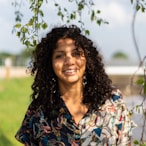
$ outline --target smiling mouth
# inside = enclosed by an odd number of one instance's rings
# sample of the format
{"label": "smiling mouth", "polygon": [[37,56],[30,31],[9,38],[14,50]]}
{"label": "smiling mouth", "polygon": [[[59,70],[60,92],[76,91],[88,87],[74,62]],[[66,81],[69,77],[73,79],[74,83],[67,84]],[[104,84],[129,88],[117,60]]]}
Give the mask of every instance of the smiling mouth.
{"label": "smiling mouth", "polygon": [[76,73],[76,69],[70,69],[62,71],[66,74],[72,75],[72,74]]}

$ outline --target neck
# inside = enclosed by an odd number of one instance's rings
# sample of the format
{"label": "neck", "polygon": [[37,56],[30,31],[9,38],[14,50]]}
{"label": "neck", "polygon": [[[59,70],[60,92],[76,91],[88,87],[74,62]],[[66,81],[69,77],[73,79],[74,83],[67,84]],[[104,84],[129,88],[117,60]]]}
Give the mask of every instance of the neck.
{"label": "neck", "polygon": [[70,102],[69,101],[73,103],[81,102],[79,103],[81,103],[83,95],[83,92],[82,85],[77,85],[71,84],[73,85],[66,85],[63,84],[59,85],[59,88],[62,99],[66,102]]}
{"label": "neck", "polygon": [[82,103],[83,91],[83,87],[80,82],[80,84],[76,85],[78,84],[71,85],[71,84],[69,85],[59,84],[60,94],[61,92],[61,97],[65,103],[66,106],[68,110],[72,116],[72,118],[76,123],[77,125],[79,122],[88,110],[88,107]]}

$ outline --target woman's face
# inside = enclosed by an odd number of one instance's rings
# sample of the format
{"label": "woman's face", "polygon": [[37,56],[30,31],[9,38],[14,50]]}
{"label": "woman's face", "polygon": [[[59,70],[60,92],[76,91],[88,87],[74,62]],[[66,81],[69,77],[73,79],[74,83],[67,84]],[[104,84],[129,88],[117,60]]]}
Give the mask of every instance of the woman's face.
{"label": "woman's face", "polygon": [[57,48],[53,51],[52,59],[52,63],[53,69],[58,79],[58,82],[61,83],[69,84],[72,83],[77,83],[82,82],[82,81],[86,66],[86,60],[83,49],[81,48],[79,48],[77,49],[73,40],[69,38],[64,38],[66,39],[62,39],[58,40],[57,44]]}

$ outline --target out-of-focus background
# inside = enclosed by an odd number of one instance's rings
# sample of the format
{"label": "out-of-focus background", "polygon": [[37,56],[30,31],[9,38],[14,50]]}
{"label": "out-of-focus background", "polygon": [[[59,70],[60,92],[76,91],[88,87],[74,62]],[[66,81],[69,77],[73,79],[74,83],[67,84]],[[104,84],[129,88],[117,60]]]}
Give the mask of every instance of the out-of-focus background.
{"label": "out-of-focus background", "polygon": [[[136,80],[143,76],[144,68],[138,68],[139,62],[136,50],[135,49],[132,38],[132,32],[131,27],[133,15],[133,7],[128,0],[111,0],[107,2],[106,0],[97,0],[97,5],[101,10],[101,16],[107,20],[110,23],[107,25],[96,26],[87,21],[85,25],[90,29],[91,33],[90,37],[99,47],[101,54],[103,54],[103,60],[105,64],[105,70],[112,80],[114,85],[118,87],[122,92],[128,108],[131,109],[136,105],[142,104],[143,98],[139,93],[141,89],[140,85],[136,84]],[[14,15],[14,8],[11,4],[12,0],[1,0],[0,3],[0,47],[0,146],[18,146],[22,145],[15,140],[14,136],[20,125],[23,119],[25,112],[30,101],[31,90],[31,86],[33,79],[27,71],[27,67],[29,64],[31,56],[31,51],[26,48],[12,32],[13,25],[15,24]],[[143,58],[146,54],[146,40],[145,42],[146,34],[146,14],[138,13],[137,16],[135,25],[136,35],[140,49],[140,53]],[[143,123],[144,117],[138,112],[140,111],[135,111],[133,118],[138,126],[133,133],[133,139],[141,139],[141,132],[143,128]],[[44,7],[45,12],[49,9],[51,13],[46,16],[50,25],[49,28],[51,28],[55,24],[63,24],[60,20],[56,15],[54,7],[50,5]],[[27,20],[30,14],[27,15],[27,8],[24,7],[23,11],[25,14],[25,19]],[[40,40],[45,34],[48,30],[40,33]],[[146,141],[146,129],[143,136]],[[146,102],[144,106],[146,110]]]}

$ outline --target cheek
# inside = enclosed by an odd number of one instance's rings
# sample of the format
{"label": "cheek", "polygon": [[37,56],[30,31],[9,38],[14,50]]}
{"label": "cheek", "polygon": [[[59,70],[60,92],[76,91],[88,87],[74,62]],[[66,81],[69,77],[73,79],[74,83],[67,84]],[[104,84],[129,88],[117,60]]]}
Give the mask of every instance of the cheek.
{"label": "cheek", "polygon": [[86,59],[84,58],[82,60],[81,58],[81,63],[85,68],[86,66]]}
{"label": "cheek", "polygon": [[78,61],[78,64],[84,71],[86,67],[86,60],[87,59],[83,58]]}
{"label": "cheek", "polygon": [[55,73],[56,74],[57,74],[61,67],[61,65],[57,62],[52,62],[52,66]]}

